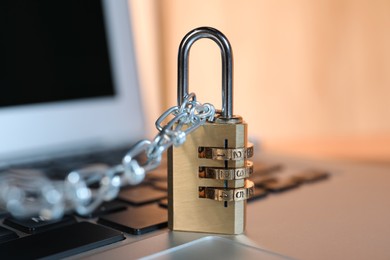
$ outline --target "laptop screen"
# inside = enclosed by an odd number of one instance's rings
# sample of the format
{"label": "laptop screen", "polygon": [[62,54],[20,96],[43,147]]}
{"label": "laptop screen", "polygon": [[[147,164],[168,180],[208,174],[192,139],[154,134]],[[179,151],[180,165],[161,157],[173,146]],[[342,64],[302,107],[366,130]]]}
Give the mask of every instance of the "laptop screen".
{"label": "laptop screen", "polygon": [[0,2],[0,165],[6,165],[11,161],[25,160],[38,156],[50,156],[79,150],[102,149],[119,145],[130,144],[145,136],[144,116],[138,79],[129,5],[126,0],[66,0],[61,1],[43,0],[6,0]]}
{"label": "laptop screen", "polygon": [[8,6],[0,9],[1,16],[3,21],[0,25],[2,36],[0,43],[1,56],[0,83],[2,93],[0,97],[0,107],[49,102],[115,95],[111,72],[107,40],[103,15],[102,2],[94,0],[72,1],[57,1],[45,0],[35,1],[14,0],[2,2]]}

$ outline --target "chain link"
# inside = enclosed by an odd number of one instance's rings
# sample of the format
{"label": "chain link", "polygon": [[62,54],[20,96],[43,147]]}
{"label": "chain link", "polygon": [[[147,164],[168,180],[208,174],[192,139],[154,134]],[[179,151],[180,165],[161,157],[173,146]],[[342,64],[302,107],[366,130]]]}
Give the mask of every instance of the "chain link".
{"label": "chain link", "polygon": [[[171,107],[158,118],[155,124],[159,132],[152,141],[142,140],[135,144],[124,157],[121,164],[110,167],[103,164],[94,164],[78,170],[71,171],[63,181],[50,180],[38,170],[28,169],[10,170],[0,175],[0,205],[16,217],[23,218],[37,216],[47,219],[56,219],[71,211],[75,211],[79,214],[84,215],[90,213],[99,206],[102,202],[114,199],[118,194],[122,186],[135,185],[142,182],[146,173],[158,167],[161,161],[163,152],[171,146],[179,146],[185,142],[187,135],[208,121],[213,121],[216,112],[214,106],[208,103],[202,104],[198,102],[194,93],[189,93],[180,106]],[[146,161],[142,164],[136,159],[143,155],[147,157]],[[95,183],[99,183],[98,188]]]}

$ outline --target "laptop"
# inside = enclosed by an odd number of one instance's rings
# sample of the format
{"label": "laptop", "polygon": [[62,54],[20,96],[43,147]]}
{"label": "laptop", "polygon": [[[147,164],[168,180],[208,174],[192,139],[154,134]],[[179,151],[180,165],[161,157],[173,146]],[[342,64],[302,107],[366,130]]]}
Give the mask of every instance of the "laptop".
{"label": "laptop", "polygon": [[[116,199],[101,206],[89,215],[79,215],[68,212],[62,219],[55,221],[43,219],[38,216],[22,219],[11,216],[5,208],[0,209],[0,251],[2,257],[24,259],[44,258],[49,259],[67,258],[78,259],[207,259],[390,259],[390,224],[390,178],[388,166],[319,161],[314,161],[264,153],[257,147],[254,172],[251,178],[256,184],[255,196],[247,203],[246,232],[240,235],[224,235],[171,231],[167,229],[166,174],[165,165],[147,175],[143,183],[134,187],[125,187]],[[0,43],[2,57],[0,108],[0,172],[14,173],[40,171],[53,180],[63,179],[70,170],[90,164],[114,165],[119,163],[131,145],[145,137],[144,109],[138,79],[129,7],[126,0],[42,1],[2,1],[0,14],[5,20],[1,24],[5,36]]]}

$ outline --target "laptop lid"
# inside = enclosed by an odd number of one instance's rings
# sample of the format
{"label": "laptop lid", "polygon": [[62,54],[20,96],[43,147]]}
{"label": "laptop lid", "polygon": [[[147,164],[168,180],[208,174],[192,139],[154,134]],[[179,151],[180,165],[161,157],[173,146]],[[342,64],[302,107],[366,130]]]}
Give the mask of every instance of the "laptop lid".
{"label": "laptop lid", "polygon": [[95,148],[129,144],[142,137],[145,131],[139,90],[131,24],[126,0],[109,1],[85,0],[58,1],[42,0],[37,1],[10,0],[2,1],[0,10],[2,38],[0,42],[1,61],[0,80],[0,165],[15,160],[67,151],[76,148]]}

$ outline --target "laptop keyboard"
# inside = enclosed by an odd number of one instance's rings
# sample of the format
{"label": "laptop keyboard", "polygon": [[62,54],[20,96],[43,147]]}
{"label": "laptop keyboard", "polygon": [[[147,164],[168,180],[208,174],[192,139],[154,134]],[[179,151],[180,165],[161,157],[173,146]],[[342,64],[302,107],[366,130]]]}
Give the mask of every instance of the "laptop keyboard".
{"label": "laptop keyboard", "polygon": [[121,241],[125,239],[122,233],[105,227],[96,225],[88,222],[78,222],[73,225],[69,225],[34,235],[24,237],[0,244],[0,250],[2,258],[7,259],[34,259],[48,257],[55,259],[67,257],[75,254],[80,253],[106,245]]}
{"label": "laptop keyboard", "polygon": [[135,235],[139,235],[144,234],[148,232],[162,228],[167,227],[167,210],[161,207],[157,204],[150,204],[137,207],[129,206],[126,210],[104,216],[99,218],[98,223],[109,226],[118,230]]}
{"label": "laptop keyboard", "polygon": [[[126,239],[123,233],[129,236],[137,236],[167,227],[167,181],[166,170],[157,170],[148,174],[141,185],[126,188],[121,190],[117,199],[104,203],[93,212],[86,216],[72,215],[65,215],[61,220],[46,220],[39,217],[27,219],[16,219],[8,215],[5,211],[0,209],[0,249],[1,255],[8,259],[33,259],[45,257],[66,257],[120,241]],[[299,171],[292,174],[284,174],[285,168],[280,164],[255,163],[255,170],[250,179],[255,183],[256,187],[254,195],[247,203],[266,198],[269,194],[284,192],[298,187],[302,185],[326,179],[330,176],[326,171],[316,170]],[[15,167],[40,169],[53,179],[63,179],[69,171],[89,164],[100,163],[111,165],[118,164],[128,148],[76,157],[69,157],[62,160],[43,162],[26,165],[19,165]]]}

